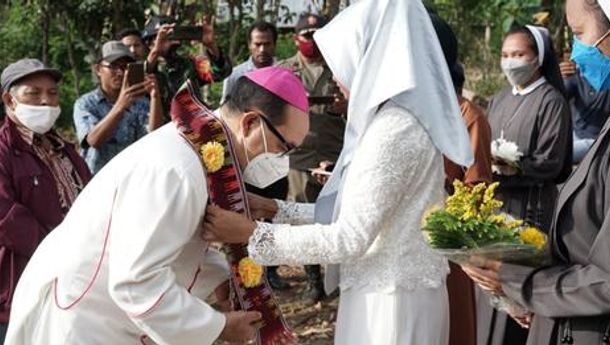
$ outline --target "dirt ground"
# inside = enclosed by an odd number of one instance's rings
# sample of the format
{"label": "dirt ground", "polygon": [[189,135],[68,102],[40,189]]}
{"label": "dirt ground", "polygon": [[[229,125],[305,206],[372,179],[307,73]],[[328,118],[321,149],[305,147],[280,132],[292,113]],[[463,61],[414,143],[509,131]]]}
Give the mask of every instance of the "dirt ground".
{"label": "dirt ground", "polygon": [[[276,291],[276,297],[279,299],[284,316],[298,338],[297,344],[302,345],[333,345],[334,328],[338,303],[338,297],[330,298],[322,302],[315,304],[307,303],[303,297],[307,288],[305,272],[302,267],[291,267],[283,266],[278,269],[279,274],[291,285],[290,289],[283,291]],[[226,345],[219,341],[218,345]]]}

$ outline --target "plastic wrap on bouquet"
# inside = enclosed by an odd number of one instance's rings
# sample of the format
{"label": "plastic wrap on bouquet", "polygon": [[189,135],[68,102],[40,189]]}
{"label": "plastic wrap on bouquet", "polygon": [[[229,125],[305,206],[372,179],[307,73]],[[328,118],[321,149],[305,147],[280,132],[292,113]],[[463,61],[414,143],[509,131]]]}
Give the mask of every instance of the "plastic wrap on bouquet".
{"label": "plastic wrap on bouquet", "polygon": [[[488,260],[533,267],[540,267],[550,263],[550,256],[547,249],[547,236],[537,228],[529,226],[501,211],[502,201],[495,198],[495,190],[499,184],[495,183],[490,185],[480,184],[473,187],[465,185],[459,181],[454,181],[455,193],[447,198],[443,206],[431,210],[424,216],[422,227],[425,239],[430,247],[449,260],[460,265],[475,265],[479,262]],[[492,305],[498,309],[508,312],[514,316],[525,316],[529,314],[527,310],[513,301],[505,297],[491,296]]]}
{"label": "plastic wrap on bouquet", "polygon": [[[472,249],[436,249],[435,251],[449,260],[459,265],[465,265],[472,264],[474,258],[499,261],[505,263],[534,267],[545,266],[551,262],[551,258],[546,250],[537,248],[531,245],[508,243],[499,243],[480,248]],[[490,303],[492,307],[510,314],[517,317],[524,317],[530,314],[528,310],[515,301],[505,296],[489,295]]]}
{"label": "plastic wrap on bouquet", "polygon": [[471,249],[435,249],[435,251],[449,260],[459,265],[472,264],[472,258],[476,257],[485,259],[526,266],[536,267],[545,265],[550,263],[550,257],[545,249],[539,249],[531,245],[510,243],[498,243],[479,248]]}

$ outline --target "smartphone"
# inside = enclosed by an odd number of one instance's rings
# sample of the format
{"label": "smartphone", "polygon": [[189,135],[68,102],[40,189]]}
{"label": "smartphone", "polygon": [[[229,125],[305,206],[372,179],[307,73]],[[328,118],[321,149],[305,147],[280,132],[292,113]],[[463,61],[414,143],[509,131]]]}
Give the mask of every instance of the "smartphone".
{"label": "smartphone", "polygon": [[127,67],[128,79],[128,85],[133,85],[138,84],[144,82],[145,74],[145,62],[135,62],[133,63],[129,63]]}
{"label": "smartphone", "polygon": [[173,40],[196,41],[201,41],[203,34],[203,26],[177,26],[172,29],[174,30],[169,34],[169,39]]}
{"label": "smartphone", "polygon": [[334,96],[309,96],[308,99],[309,103],[313,105],[322,104],[331,104],[335,102],[336,97]]}

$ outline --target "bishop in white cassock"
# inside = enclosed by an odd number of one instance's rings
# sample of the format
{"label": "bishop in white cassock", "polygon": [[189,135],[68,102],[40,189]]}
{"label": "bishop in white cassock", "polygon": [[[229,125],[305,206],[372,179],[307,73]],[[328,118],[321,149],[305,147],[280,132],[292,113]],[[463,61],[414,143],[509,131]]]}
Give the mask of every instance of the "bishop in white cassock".
{"label": "bishop in white cassock", "polygon": [[[208,247],[200,235],[200,225],[208,200],[206,172],[198,153],[180,133],[176,125],[171,123],[145,137],[125,150],[102,169],[83,191],[64,220],[42,243],[31,259],[17,286],[5,345],[134,344],[211,344],[222,334],[224,339],[243,341],[254,336],[256,329],[250,324],[261,316],[256,313],[235,312],[223,314],[205,303],[204,299],[230,277],[225,256]],[[241,168],[248,167],[246,176],[266,180],[285,177],[288,168],[269,171],[289,145],[299,145],[308,131],[307,104],[305,92],[301,83],[290,71],[272,67],[265,71],[255,71],[256,75],[242,77],[235,88],[242,94],[220,109],[219,114],[230,130],[236,157]],[[289,90],[290,94],[275,94],[275,90]],[[254,160],[258,155],[267,158]]]}

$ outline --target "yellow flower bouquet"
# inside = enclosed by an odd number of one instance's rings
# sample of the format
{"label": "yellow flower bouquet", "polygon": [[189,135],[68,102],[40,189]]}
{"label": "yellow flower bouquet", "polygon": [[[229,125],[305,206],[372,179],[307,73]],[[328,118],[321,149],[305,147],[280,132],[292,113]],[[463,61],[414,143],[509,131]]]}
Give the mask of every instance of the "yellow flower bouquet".
{"label": "yellow flower bouquet", "polygon": [[506,214],[501,212],[502,202],[494,197],[498,183],[494,183],[488,186],[482,183],[470,188],[456,179],[454,184],[455,193],[446,199],[444,207],[433,209],[424,216],[422,227],[428,244],[442,255],[459,264],[468,263],[473,256],[529,266],[539,266],[545,264],[549,258],[546,252],[547,236],[535,227],[525,226],[523,221],[517,220]]}
{"label": "yellow flower bouquet", "polygon": [[[534,267],[545,265],[550,261],[550,257],[547,253],[547,238],[545,234],[535,227],[525,225],[523,221],[517,220],[506,214],[501,212],[502,202],[495,198],[495,191],[499,184],[495,183],[490,185],[482,184],[470,187],[457,180],[453,184],[455,193],[447,198],[443,207],[430,210],[424,217],[422,227],[427,243],[439,253],[448,259],[458,264],[469,264],[473,262],[472,258],[475,257]],[[517,303],[504,296],[490,296],[491,305],[499,310],[508,312],[512,315],[529,315],[528,311]]]}

